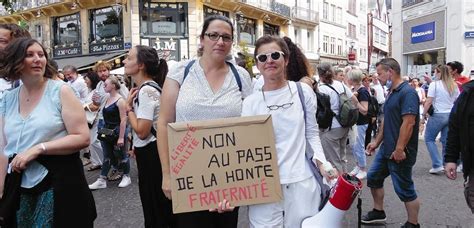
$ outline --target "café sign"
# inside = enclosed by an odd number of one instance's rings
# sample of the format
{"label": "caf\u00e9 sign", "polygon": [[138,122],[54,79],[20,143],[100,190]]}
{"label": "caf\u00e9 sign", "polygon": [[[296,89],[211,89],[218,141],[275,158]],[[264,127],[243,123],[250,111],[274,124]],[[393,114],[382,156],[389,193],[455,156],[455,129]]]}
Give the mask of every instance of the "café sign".
{"label": "caf\u00e9 sign", "polygon": [[113,51],[119,50],[123,50],[124,48],[124,46],[123,41],[119,41],[115,42],[109,42],[101,43],[101,42],[94,44],[90,44],[89,47],[89,52],[92,53],[99,53]]}
{"label": "caf\u00e9 sign", "polygon": [[65,57],[81,55],[82,53],[82,49],[79,45],[79,47],[75,47],[59,48],[55,48],[54,51],[54,56],[57,57]]}

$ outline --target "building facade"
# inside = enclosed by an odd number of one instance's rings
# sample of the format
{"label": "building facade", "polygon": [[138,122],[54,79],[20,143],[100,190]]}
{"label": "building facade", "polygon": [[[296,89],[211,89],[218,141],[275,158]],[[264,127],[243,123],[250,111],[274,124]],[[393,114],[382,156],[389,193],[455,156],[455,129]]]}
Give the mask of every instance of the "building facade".
{"label": "building facade", "polygon": [[15,13],[11,14],[0,8],[0,23],[17,23],[21,21],[26,23],[32,36],[40,41],[47,49],[52,57],[62,66],[72,64],[83,70],[91,67],[96,61],[111,61],[116,67],[120,66],[126,52],[135,45],[145,45],[155,47],[160,57],[169,60],[179,61],[196,56],[199,42],[199,37],[204,19],[208,15],[217,14],[224,15],[230,18],[235,27],[233,54],[241,53],[245,46],[248,53],[253,54],[254,44],[257,38],[265,34],[288,36],[304,49],[311,61],[317,61],[316,35],[315,31],[318,23],[318,15],[314,8],[313,1],[299,0],[235,0],[231,1],[221,0],[196,0],[186,1],[152,0],[19,0],[14,5]]}
{"label": "building facade", "polygon": [[436,65],[440,64],[444,64],[451,61],[461,61],[464,65],[464,70],[463,75],[469,75],[469,71],[474,68],[474,9],[471,0],[456,0],[452,1],[442,0],[406,0],[402,1],[393,1],[393,56],[401,62],[402,69],[402,73],[414,77],[420,77],[426,73],[432,75]]}
{"label": "building facade", "polygon": [[369,72],[375,72],[375,64],[382,59],[388,57],[390,53],[390,25],[389,14],[387,8],[387,0],[371,0],[369,2],[370,6],[368,7],[367,20],[367,26],[368,30],[367,37],[368,49],[367,63]]}
{"label": "building facade", "polygon": [[347,1],[331,0],[325,0],[323,1],[318,1],[319,12],[322,12],[320,16],[320,23],[318,27],[318,47],[320,54],[320,62],[329,62],[335,65],[348,65],[348,58],[349,48],[346,44],[346,38],[347,22],[346,17]]}

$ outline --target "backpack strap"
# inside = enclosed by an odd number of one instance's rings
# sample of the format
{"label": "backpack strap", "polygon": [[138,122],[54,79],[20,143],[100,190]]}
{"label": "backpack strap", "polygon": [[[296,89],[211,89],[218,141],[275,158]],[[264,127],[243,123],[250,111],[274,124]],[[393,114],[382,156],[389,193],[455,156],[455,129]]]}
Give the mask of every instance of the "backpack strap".
{"label": "backpack strap", "polygon": [[[236,81],[239,88],[239,91],[242,92],[242,85],[240,77],[237,70],[233,64],[228,62],[226,62],[229,66],[234,76]],[[187,64],[185,68],[184,75],[182,83],[184,83],[184,81],[188,75],[190,70],[190,69],[195,62],[197,60],[192,60]]]}
{"label": "backpack strap", "polygon": [[[147,85],[152,87],[158,91],[161,95],[162,90],[161,88],[156,82],[152,81],[149,81],[144,83],[140,86],[139,91],[145,86]],[[153,124],[151,127],[151,134],[156,137],[157,135],[156,129],[155,131]],[[138,92],[137,97],[135,100],[135,102],[137,105],[138,108],[139,104],[139,93],[141,92]]]}
{"label": "backpack strap", "polygon": [[[312,158],[314,153],[308,141],[305,136],[306,147],[305,154],[306,158],[310,164],[310,169],[312,170],[313,174],[313,175],[320,186],[321,190],[321,201],[319,207],[319,211],[322,211],[321,210],[327,202],[329,198],[329,186],[325,185],[323,181],[323,177],[319,170],[319,169],[313,161]],[[304,114],[305,128],[306,126],[306,113],[305,98],[303,92],[302,87],[300,82],[296,82],[297,88],[298,93],[300,101],[302,104]]]}
{"label": "backpack strap", "polygon": [[[328,86],[330,88],[334,91],[335,91],[337,95],[340,95],[338,91],[332,86],[328,84],[322,84]],[[343,85],[344,92],[345,94],[345,88]]]}

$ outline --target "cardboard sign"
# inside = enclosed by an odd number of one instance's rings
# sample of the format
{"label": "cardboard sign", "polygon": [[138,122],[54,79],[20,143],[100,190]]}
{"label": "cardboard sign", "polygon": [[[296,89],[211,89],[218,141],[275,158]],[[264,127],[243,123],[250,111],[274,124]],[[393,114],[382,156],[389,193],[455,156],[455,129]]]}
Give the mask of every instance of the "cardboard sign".
{"label": "cardboard sign", "polygon": [[230,202],[232,206],[236,206],[276,202],[282,199],[273,129],[271,115],[242,117],[190,122],[174,123],[168,125],[169,157],[170,163],[173,212],[178,213],[212,209],[217,207],[218,203],[225,199]]}

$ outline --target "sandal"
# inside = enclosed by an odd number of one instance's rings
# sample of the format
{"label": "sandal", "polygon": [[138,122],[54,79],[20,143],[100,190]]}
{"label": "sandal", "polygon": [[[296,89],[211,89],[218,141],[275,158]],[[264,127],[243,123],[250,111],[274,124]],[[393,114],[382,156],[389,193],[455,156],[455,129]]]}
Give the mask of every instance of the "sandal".
{"label": "sandal", "polygon": [[101,165],[92,165],[88,167],[87,170],[88,171],[92,171],[96,170],[101,169]]}
{"label": "sandal", "polygon": [[116,181],[121,179],[122,177],[122,173],[116,170],[113,170],[109,176],[108,175],[108,180],[111,181]]}

